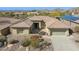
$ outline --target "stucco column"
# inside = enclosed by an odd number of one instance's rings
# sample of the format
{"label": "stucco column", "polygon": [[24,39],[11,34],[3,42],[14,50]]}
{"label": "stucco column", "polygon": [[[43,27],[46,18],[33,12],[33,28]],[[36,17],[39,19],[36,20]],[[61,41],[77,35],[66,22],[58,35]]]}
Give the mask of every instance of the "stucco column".
{"label": "stucco column", "polygon": [[69,34],[69,30],[66,30],[65,35],[68,36]]}
{"label": "stucco column", "polygon": [[0,30],[0,35],[2,35],[1,32]]}
{"label": "stucco column", "polygon": [[41,30],[41,22],[39,22],[39,27]]}

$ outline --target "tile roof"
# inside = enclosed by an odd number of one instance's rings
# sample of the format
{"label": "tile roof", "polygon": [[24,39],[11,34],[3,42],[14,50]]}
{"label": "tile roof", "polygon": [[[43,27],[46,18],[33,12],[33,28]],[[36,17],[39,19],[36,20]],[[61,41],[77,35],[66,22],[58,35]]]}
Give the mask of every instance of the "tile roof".
{"label": "tile roof", "polygon": [[69,26],[68,26],[57,19],[52,17],[46,16],[35,16],[31,17],[28,17],[30,18],[22,22],[20,22],[11,26],[12,27],[31,27],[31,26],[33,22],[31,21],[44,21],[47,27],[50,28],[69,28]]}
{"label": "tile roof", "polygon": [[42,20],[43,18],[46,23],[46,26],[49,28],[71,28],[65,24],[57,19],[52,17],[47,16],[47,18],[44,16],[40,16],[43,17]]}
{"label": "tile roof", "polygon": [[45,22],[47,27],[51,24],[53,23],[51,22],[55,22],[57,19],[52,17],[46,16],[35,16],[28,18],[33,21],[44,21]]}
{"label": "tile roof", "polygon": [[10,26],[15,23],[19,22],[20,20],[13,18],[4,17],[0,17],[0,30],[4,29]]}
{"label": "tile roof", "polygon": [[53,23],[52,21],[52,24],[47,28],[70,28],[70,26],[68,26],[62,22],[58,20],[59,21],[57,21]]}
{"label": "tile roof", "polygon": [[32,23],[28,18],[27,20],[17,23],[11,26],[12,27],[17,27],[20,28],[18,27],[27,28],[31,27]]}
{"label": "tile roof", "polygon": [[1,21],[6,22],[4,21],[11,23],[11,24],[21,21],[20,19],[11,18],[7,17],[0,17],[0,22],[3,22]]}
{"label": "tile roof", "polygon": [[72,25],[71,24],[70,21],[65,20],[61,20],[61,22],[62,22],[68,26]]}
{"label": "tile roof", "polygon": [[4,29],[10,26],[10,24],[4,24],[6,25],[2,24],[0,26],[0,30]]}
{"label": "tile roof", "polygon": [[34,17],[30,17],[28,18],[32,21],[42,21],[44,19],[42,19],[38,16],[32,16]]}

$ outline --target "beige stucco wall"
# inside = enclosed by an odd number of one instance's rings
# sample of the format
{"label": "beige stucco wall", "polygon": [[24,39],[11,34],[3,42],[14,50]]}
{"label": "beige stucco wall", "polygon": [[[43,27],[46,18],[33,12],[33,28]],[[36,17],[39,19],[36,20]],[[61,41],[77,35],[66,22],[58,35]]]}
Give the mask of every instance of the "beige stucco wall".
{"label": "beige stucco wall", "polygon": [[23,32],[23,34],[28,35],[29,33],[29,29],[25,29]]}
{"label": "beige stucco wall", "polygon": [[23,30],[23,33],[17,33],[17,28],[10,28],[11,34],[14,35],[28,35],[29,33],[29,29],[27,29],[27,28]]}
{"label": "beige stucco wall", "polygon": [[65,32],[65,35],[68,36],[69,35],[69,31],[68,28]]}
{"label": "beige stucco wall", "polygon": [[45,22],[41,22],[41,27],[42,29],[47,28]]}
{"label": "beige stucco wall", "polygon": [[12,35],[17,35],[17,30],[13,28],[10,28],[10,31]]}

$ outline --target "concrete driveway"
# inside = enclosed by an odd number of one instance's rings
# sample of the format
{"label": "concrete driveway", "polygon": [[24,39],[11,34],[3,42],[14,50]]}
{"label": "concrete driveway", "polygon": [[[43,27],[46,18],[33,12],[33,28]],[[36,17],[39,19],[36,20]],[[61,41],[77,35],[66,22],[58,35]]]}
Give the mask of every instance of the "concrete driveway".
{"label": "concrete driveway", "polygon": [[55,51],[78,51],[79,49],[76,45],[74,41],[68,37],[64,36],[52,36],[51,38],[54,50]]}

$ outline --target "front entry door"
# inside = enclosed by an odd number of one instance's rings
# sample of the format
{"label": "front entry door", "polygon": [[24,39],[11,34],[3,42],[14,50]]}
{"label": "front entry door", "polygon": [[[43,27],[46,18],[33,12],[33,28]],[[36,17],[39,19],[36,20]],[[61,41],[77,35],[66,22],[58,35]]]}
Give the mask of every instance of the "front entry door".
{"label": "front entry door", "polygon": [[33,26],[34,24],[34,29],[39,29],[39,23],[34,23]]}
{"label": "front entry door", "polygon": [[31,30],[33,34],[36,33],[40,32],[39,31],[39,23],[33,23],[32,30]]}

